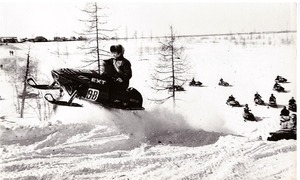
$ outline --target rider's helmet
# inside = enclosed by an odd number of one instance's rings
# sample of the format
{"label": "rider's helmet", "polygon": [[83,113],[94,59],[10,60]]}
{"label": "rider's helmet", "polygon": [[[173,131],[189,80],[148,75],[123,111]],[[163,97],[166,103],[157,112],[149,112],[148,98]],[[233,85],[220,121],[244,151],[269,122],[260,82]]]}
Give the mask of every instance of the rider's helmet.
{"label": "rider's helmet", "polygon": [[119,44],[120,45],[112,45],[110,48],[110,52],[113,52],[111,53],[115,52],[120,54],[124,54],[125,50],[123,46]]}

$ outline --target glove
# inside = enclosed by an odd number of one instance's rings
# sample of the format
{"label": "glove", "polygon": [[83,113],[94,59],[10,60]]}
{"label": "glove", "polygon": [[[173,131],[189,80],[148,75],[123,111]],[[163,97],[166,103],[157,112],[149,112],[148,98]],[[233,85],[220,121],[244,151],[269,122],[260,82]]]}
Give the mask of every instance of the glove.
{"label": "glove", "polygon": [[114,81],[121,83],[124,81],[120,78],[118,78]]}

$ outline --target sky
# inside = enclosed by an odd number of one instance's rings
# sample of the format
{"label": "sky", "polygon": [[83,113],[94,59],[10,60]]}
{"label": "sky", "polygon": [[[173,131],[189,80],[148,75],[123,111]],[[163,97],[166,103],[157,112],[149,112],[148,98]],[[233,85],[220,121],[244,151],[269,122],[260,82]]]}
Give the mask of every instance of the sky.
{"label": "sky", "polygon": [[[296,3],[288,2],[267,2],[263,3],[255,2],[242,3],[232,2],[231,3],[219,2],[207,3],[209,2],[184,2],[178,1],[174,3],[153,1],[155,3],[147,2],[142,3],[134,2],[122,2],[112,1],[112,4],[106,1],[100,4],[107,8],[103,12],[109,16],[104,28],[111,29],[117,29],[116,33],[119,37],[127,35],[132,36],[136,31],[139,36],[156,36],[167,35],[169,32],[169,27],[172,25],[177,35],[184,35],[207,34],[238,32],[269,31],[292,30],[296,30]],[[27,37],[44,36],[51,39],[55,36],[64,36],[69,37],[74,35],[77,36],[76,32],[82,32],[84,28],[84,24],[78,19],[84,19],[85,15],[81,10],[85,7],[85,3],[81,2],[60,2],[56,1],[52,2],[40,2],[34,1],[30,3],[25,3],[21,1],[0,1],[0,36],[16,36],[19,38]]]}

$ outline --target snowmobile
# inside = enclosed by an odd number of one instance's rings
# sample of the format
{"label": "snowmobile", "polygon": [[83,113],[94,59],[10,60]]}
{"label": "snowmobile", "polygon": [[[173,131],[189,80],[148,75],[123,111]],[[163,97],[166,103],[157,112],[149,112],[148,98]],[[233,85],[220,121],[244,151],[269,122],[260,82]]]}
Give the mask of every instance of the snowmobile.
{"label": "snowmobile", "polygon": [[231,85],[227,82],[223,81],[221,82],[219,82],[218,85],[223,86],[229,86]]}
{"label": "snowmobile", "polygon": [[173,85],[175,86],[169,86],[166,88],[170,91],[174,90],[173,89],[174,87],[175,91],[184,91],[186,90],[181,86],[179,85]]}
{"label": "snowmobile", "polygon": [[285,92],[285,89],[281,86],[274,86],[273,89],[274,91],[281,92]]}
{"label": "snowmobile", "polygon": [[123,91],[110,91],[110,85],[113,80],[112,79],[100,74],[93,70],[81,70],[77,69],[61,68],[63,69],[52,70],[51,73],[54,80],[51,85],[43,85],[37,84],[33,78],[29,78],[27,82],[31,87],[39,89],[63,89],[70,95],[70,99],[67,101],[60,101],[55,99],[51,93],[45,94],[44,98],[49,102],[56,105],[78,107],[82,107],[82,105],[73,102],[74,99],[77,98],[85,100],[99,104],[107,108],[114,108],[128,110],[145,110],[142,106],[143,100],[142,95],[135,89],[131,87]]}
{"label": "snowmobile", "polygon": [[254,101],[256,105],[265,105],[265,102],[260,98],[255,98]]}
{"label": "snowmobile", "polygon": [[275,82],[282,83],[287,83],[287,79],[280,76],[277,76],[275,80]]}
{"label": "snowmobile", "polygon": [[275,132],[271,132],[268,134],[272,135],[266,139],[269,141],[276,141],[280,140],[285,139],[287,140],[292,139],[296,140],[297,138],[297,134],[296,129],[282,129],[280,130],[279,130]]}
{"label": "snowmobile", "polygon": [[289,110],[295,112],[296,112],[297,108],[296,104],[289,104],[288,109]]}
{"label": "snowmobile", "polygon": [[226,104],[233,107],[241,107],[241,106],[239,102],[235,100],[228,100],[227,99]]}
{"label": "snowmobile", "polygon": [[278,107],[276,101],[274,100],[270,100],[269,102],[269,106],[272,107],[277,108]]}
{"label": "snowmobile", "polygon": [[199,87],[203,84],[199,81],[194,81],[193,83],[193,81],[189,83],[189,86],[199,86]]}
{"label": "snowmobile", "polygon": [[281,116],[280,121],[281,129],[275,132],[271,132],[268,134],[272,135],[266,139],[270,141],[275,141],[283,139],[289,140],[287,139],[294,139],[296,140],[297,135],[296,126],[297,128],[296,121],[296,114],[292,114],[291,116]]}
{"label": "snowmobile", "polygon": [[243,116],[245,123],[248,119],[248,121],[257,121],[253,114],[249,112],[250,113],[246,113],[244,112]]}

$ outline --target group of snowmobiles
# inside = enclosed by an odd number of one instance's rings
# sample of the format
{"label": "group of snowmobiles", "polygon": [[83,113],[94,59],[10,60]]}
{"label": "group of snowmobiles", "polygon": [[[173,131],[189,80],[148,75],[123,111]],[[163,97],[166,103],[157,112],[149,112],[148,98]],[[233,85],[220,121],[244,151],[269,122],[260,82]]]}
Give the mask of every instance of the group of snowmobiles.
{"label": "group of snowmobiles", "polygon": [[[199,81],[195,81],[194,77],[189,83],[189,86],[196,86],[200,87],[204,84],[203,83]],[[225,81],[221,78],[218,84],[220,86],[226,86],[224,87],[229,86],[231,85],[229,83]]]}
{"label": "group of snowmobiles", "polygon": [[[266,139],[270,141],[275,141],[283,139],[294,139],[296,140],[297,135],[296,128],[297,130],[296,124],[297,120],[296,109],[296,102],[294,98],[293,97],[289,100],[289,104],[288,109],[284,106],[280,114],[280,121],[281,129],[275,132],[269,132],[270,136]],[[257,118],[249,111],[251,111],[248,106],[248,104],[246,104],[244,108],[243,117],[245,122],[248,121],[256,121],[257,123]],[[241,107],[241,105],[237,102],[231,94],[228,99],[226,103],[226,104],[230,105],[234,107]],[[269,100],[269,102],[268,106],[276,108],[278,107],[276,102],[276,98],[272,94]],[[266,105],[257,92],[254,99],[255,104],[260,105]],[[293,112],[290,116],[290,111]]]}
{"label": "group of snowmobiles", "polygon": [[[275,132],[271,132],[268,134],[272,135],[266,139],[270,141],[275,141],[283,139],[296,139],[297,134],[296,131],[296,125],[297,117],[296,115],[297,107],[295,99],[293,97],[289,100],[287,109],[285,105],[281,111],[280,117],[280,121],[281,129]],[[256,92],[254,96],[254,101],[255,105],[266,105],[269,107],[278,108],[278,107],[275,96],[272,93],[269,99],[269,104],[265,103],[261,96]],[[243,117],[245,122],[248,121],[257,121],[257,120],[251,111],[248,106],[248,104],[246,104],[244,108],[244,110]],[[287,81],[288,80],[280,76],[278,76],[275,80],[274,90],[278,92],[285,92],[284,88],[277,84],[280,83],[286,83]],[[236,101],[234,97],[231,95],[226,102],[226,104],[231,106],[234,107],[241,107],[241,106],[238,101]],[[290,111],[293,112],[290,116]],[[275,87],[277,86],[278,88]]]}
{"label": "group of snowmobiles", "polygon": [[284,87],[279,84],[282,83],[287,83],[287,79],[283,77],[278,75],[275,79],[275,83],[273,87],[273,90],[279,92],[285,92],[285,91]]}
{"label": "group of snowmobiles", "polygon": [[[280,121],[281,129],[275,132],[270,132],[271,136],[267,138],[267,140],[274,141],[276,141],[282,139],[296,139],[296,120],[297,122],[296,111],[297,107],[295,99],[292,97],[289,101],[288,109],[286,109],[286,111],[290,111],[294,113],[290,115],[280,115]],[[261,95],[256,92],[254,96],[254,103],[255,105],[259,105],[266,106],[274,108],[278,108],[278,107],[275,96],[272,93],[269,99],[269,102],[267,103],[262,99]],[[245,104],[244,107],[243,118],[245,122],[248,121],[255,121],[257,122],[258,120],[251,111],[248,106],[248,104]],[[287,79],[282,77],[283,76],[277,76],[275,79],[275,84],[273,88],[274,91],[281,92],[285,92],[285,89],[278,83],[288,83]],[[234,95],[230,95],[227,100],[226,104],[233,107],[242,107],[242,105],[232,96]],[[223,86],[230,86],[230,84],[221,78],[218,85]]]}

